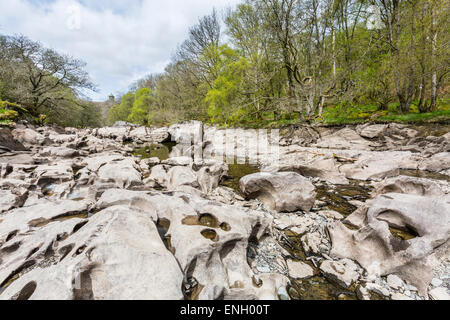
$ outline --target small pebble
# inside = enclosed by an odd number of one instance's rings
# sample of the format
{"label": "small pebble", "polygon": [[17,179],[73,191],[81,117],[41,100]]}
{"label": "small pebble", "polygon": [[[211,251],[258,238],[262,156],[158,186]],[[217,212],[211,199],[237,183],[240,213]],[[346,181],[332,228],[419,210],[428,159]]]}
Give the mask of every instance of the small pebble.
{"label": "small pebble", "polygon": [[442,280],[437,278],[433,278],[431,282],[431,284],[433,287],[437,287],[441,286],[443,282]]}

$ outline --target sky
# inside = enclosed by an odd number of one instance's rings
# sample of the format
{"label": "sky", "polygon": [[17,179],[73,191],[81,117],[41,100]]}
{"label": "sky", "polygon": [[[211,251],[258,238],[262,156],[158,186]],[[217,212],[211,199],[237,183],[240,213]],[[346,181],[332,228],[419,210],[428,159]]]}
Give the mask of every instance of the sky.
{"label": "sky", "polygon": [[199,18],[212,12],[215,7],[219,13],[225,8],[236,5],[241,0],[68,0],[0,0],[0,34],[9,35],[22,34],[62,53],[68,54],[87,63],[86,69],[98,88],[98,92],[85,92],[93,101],[104,101],[111,93],[117,95],[126,92],[132,83],[148,74],[162,72],[177,48],[187,38],[189,28],[197,22]]}

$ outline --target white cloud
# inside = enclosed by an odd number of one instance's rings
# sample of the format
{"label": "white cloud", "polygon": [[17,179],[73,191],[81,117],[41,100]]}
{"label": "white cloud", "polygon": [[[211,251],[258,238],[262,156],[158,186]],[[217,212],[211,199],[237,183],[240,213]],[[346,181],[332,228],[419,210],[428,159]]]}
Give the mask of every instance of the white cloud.
{"label": "white cloud", "polygon": [[[187,36],[189,27],[196,23],[199,17],[210,13],[215,6],[218,10],[234,5],[241,0],[133,0],[129,1],[117,0],[9,0],[0,2],[0,34],[23,34],[61,52],[68,53],[87,62],[87,69],[100,90],[98,94],[90,94],[94,100],[104,100],[109,93],[124,92],[133,81],[149,73],[162,71],[176,48]],[[79,7],[79,19],[76,15]]]}

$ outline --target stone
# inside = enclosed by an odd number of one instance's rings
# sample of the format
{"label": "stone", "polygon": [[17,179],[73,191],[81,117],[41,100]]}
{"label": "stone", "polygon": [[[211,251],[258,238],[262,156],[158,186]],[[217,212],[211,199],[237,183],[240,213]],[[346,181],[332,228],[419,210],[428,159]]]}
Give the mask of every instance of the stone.
{"label": "stone", "polygon": [[347,259],[344,259],[340,261],[335,261],[325,260],[321,263],[320,268],[324,275],[329,278],[335,281],[340,285],[346,288],[348,288],[359,279],[359,273],[357,272],[358,268],[352,261]]}
{"label": "stone", "polygon": [[178,186],[186,185],[196,187],[198,186],[197,176],[192,169],[188,167],[180,166],[175,166],[170,169],[167,173],[168,177],[168,183],[167,188],[170,190],[175,190]]}
{"label": "stone", "polygon": [[20,142],[14,139],[14,136],[12,135],[10,130],[5,128],[0,128],[0,149],[6,151],[25,151],[26,149],[24,145]]}
{"label": "stone", "polygon": [[383,179],[387,177],[396,176],[399,174],[399,166],[396,162],[392,161],[386,162],[384,157],[383,159],[379,158],[378,159],[373,156],[367,157],[362,157],[355,162],[351,164],[345,164],[340,167],[340,172],[344,174],[346,178],[350,179],[361,180],[379,180]]}
{"label": "stone", "polygon": [[225,163],[221,162],[213,161],[215,162],[209,164],[202,167],[196,172],[198,184],[199,184],[200,188],[204,194],[208,194],[218,187],[221,180],[228,172],[228,167]]}
{"label": "stone", "polygon": [[444,152],[433,155],[429,158],[425,159],[420,163],[419,168],[421,170],[431,171],[436,172],[444,171],[445,170],[450,169],[450,152]]}
{"label": "stone", "polygon": [[258,198],[267,207],[278,212],[291,212],[301,210],[306,211],[310,211],[314,203],[316,194],[314,185],[306,178],[294,172],[277,172],[275,173],[261,172],[245,176],[240,179],[240,188],[245,195],[250,198]]}
{"label": "stone", "polygon": [[340,220],[344,219],[344,216],[338,212],[337,212],[333,210],[322,210],[317,213],[321,214],[327,218],[331,219]]}
{"label": "stone", "polygon": [[141,126],[136,127],[132,127],[127,136],[127,139],[130,139],[135,142],[142,143],[160,143],[168,140],[169,136],[168,129],[167,127],[156,128],[152,128]]}
{"label": "stone", "polygon": [[345,175],[339,172],[339,166],[336,160],[332,158],[317,158],[319,159],[314,159],[310,162],[303,164],[294,164],[282,165],[276,168],[270,167],[264,168],[264,171],[273,172],[271,171],[290,172],[295,172],[303,176],[308,177],[316,177],[333,184],[348,184],[349,182]]}
{"label": "stone", "polygon": [[37,225],[45,224],[60,217],[78,215],[78,214],[87,213],[88,209],[88,203],[81,201],[64,200],[58,201],[50,201],[46,199],[40,199],[38,203],[31,205],[25,205],[22,207],[11,210],[2,218],[2,222],[0,225],[0,243],[9,238],[11,232],[15,230],[17,233],[25,232]]}
{"label": "stone", "polygon": [[0,164],[4,163],[7,164],[19,164],[30,165],[35,164],[35,159],[30,155],[32,154],[24,153],[5,153],[0,156]]}
{"label": "stone", "polygon": [[166,188],[167,186],[168,180],[168,176],[165,167],[162,165],[154,165],[150,170],[150,175],[146,178],[143,181],[144,185],[149,186],[153,188]]}
{"label": "stone", "polygon": [[0,190],[0,213],[11,209],[17,206],[17,203],[18,197],[10,191],[8,190]]}
{"label": "stone", "polygon": [[442,285],[443,283],[443,281],[441,279],[437,278],[433,278],[431,282],[431,285],[434,287],[438,287]]}
{"label": "stone", "polygon": [[391,274],[387,276],[387,283],[392,289],[399,290],[399,289],[404,287],[404,283],[403,283],[402,279],[401,279],[397,276],[393,274]]}
{"label": "stone", "polygon": [[434,181],[429,179],[412,177],[406,176],[398,176],[396,177],[389,178],[375,184],[374,189],[372,196],[375,197],[382,194],[389,193],[397,193],[414,194],[422,196],[440,196],[444,195],[444,194],[439,185]]}
{"label": "stone", "polygon": [[[342,221],[332,222],[326,225],[332,244],[331,257],[347,258],[355,260],[369,272],[375,272],[379,275],[387,275],[394,273],[418,288],[423,296],[432,278],[432,268],[437,264],[448,248],[448,240],[450,236],[450,204],[446,198],[393,193],[388,193],[371,200]],[[409,240],[402,240],[391,234],[389,227],[401,229],[411,228],[417,236]],[[350,230],[343,223],[354,226],[357,230]],[[375,262],[377,267],[370,271]]]}
{"label": "stone", "polygon": [[58,144],[68,143],[73,141],[78,137],[74,134],[49,134],[49,139],[55,143]]}
{"label": "stone", "polygon": [[163,187],[167,187],[169,177],[163,165],[157,165],[151,168],[150,176],[143,182],[147,185],[149,181],[154,181],[157,185],[158,186]]}
{"label": "stone", "polygon": [[42,187],[51,183],[61,183],[73,180],[73,168],[69,165],[64,163],[60,163],[56,165],[43,165],[39,166],[34,170],[33,175],[37,180],[37,184]]}
{"label": "stone", "polygon": [[[289,253],[278,246],[275,240],[281,229],[297,233],[307,259],[327,277],[343,286],[355,287],[359,299],[370,299],[372,291],[394,299],[422,299],[417,295],[441,297],[445,294],[443,261],[450,251],[448,223],[449,188],[448,181],[398,176],[400,169],[423,169],[448,175],[447,162],[449,147],[447,136],[414,137],[418,132],[403,125],[365,125],[340,129],[319,127],[294,129],[282,134],[282,145],[276,134],[269,135],[269,150],[259,150],[256,132],[237,128],[226,131],[196,121],[167,127],[124,126],[89,129],[20,125],[9,137],[31,150],[12,150],[1,145],[4,130],[0,129],[0,283],[10,282],[0,290],[0,299],[239,299],[268,299],[289,298],[285,290],[290,278],[277,272],[300,278],[314,276],[314,270],[308,264],[288,258]],[[261,172],[278,178],[259,180],[245,199],[231,189],[218,185],[228,169],[220,155],[242,159],[242,151],[248,145],[250,161],[260,159]],[[359,209],[346,218],[337,212],[325,209],[326,202],[316,199],[314,184],[326,183],[339,196],[339,184],[348,184],[350,179],[382,181],[370,184],[375,187],[371,199],[345,198]],[[140,159],[131,155],[133,147],[166,141],[170,138],[181,143],[173,148],[169,160]],[[367,289],[359,284],[362,269],[354,260],[367,270]],[[411,239],[401,240],[396,229],[408,231]],[[202,149],[209,157],[192,159],[192,154]],[[396,284],[393,274],[416,286]],[[233,142],[220,143],[225,135],[235,138]],[[268,206],[276,201],[280,212]],[[248,248],[256,248],[253,258]]]}
{"label": "stone", "polygon": [[[154,212],[158,215],[158,219],[165,219],[171,222],[166,234],[170,236],[170,247],[180,265],[181,269],[187,271],[186,278],[195,278],[198,283],[202,284],[203,288],[198,294],[198,299],[217,299],[224,290],[231,290],[230,286],[239,287],[249,294],[258,295],[259,289],[253,285],[252,277],[253,272],[247,262],[247,250],[249,236],[256,241],[269,234],[272,220],[260,212],[223,204],[188,194],[175,193],[171,195],[156,194],[151,196],[152,206],[148,206],[148,214]],[[278,288],[271,287],[270,292],[276,300]]]}
{"label": "stone", "polygon": [[140,162],[141,165],[146,166],[147,166],[147,168],[154,166],[160,163],[160,159],[157,157],[151,157],[153,158],[142,159]]}
{"label": "stone", "polygon": [[123,159],[125,160],[114,161],[106,164],[100,167],[97,174],[101,182],[110,182],[120,188],[127,188],[138,185],[142,184],[142,178],[139,169],[138,165],[133,160],[129,159]]}
{"label": "stone", "polygon": [[314,270],[309,265],[305,263],[300,261],[296,261],[289,259],[285,261],[287,264],[290,277],[298,279],[306,278],[311,277],[314,275]]}
{"label": "stone", "polygon": [[172,166],[187,166],[192,164],[193,163],[193,159],[191,157],[185,156],[182,156],[178,157],[174,157],[161,161],[162,164],[164,164]]}
{"label": "stone", "polygon": [[60,248],[68,248],[54,253],[57,257],[57,263],[47,268],[36,267],[20,277],[1,293],[0,299],[9,299],[21,292],[32,282],[33,289],[29,298],[41,300],[67,299],[84,300],[98,300],[121,299],[128,300],[141,299],[158,300],[162,299],[179,300],[183,298],[181,290],[183,274],[172,254],[167,250],[159,236],[156,226],[144,213],[121,206],[115,206],[104,210],[91,217],[88,223],[60,243]]}
{"label": "stone", "polygon": [[445,287],[438,287],[429,291],[428,296],[433,300],[450,300],[450,295]]}
{"label": "stone", "polygon": [[194,144],[202,142],[203,132],[203,126],[202,122],[193,120],[175,124],[169,127],[168,130],[172,141],[176,142],[179,144],[189,144],[194,143]]}
{"label": "stone", "polygon": [[366,126],[363,128],[358,132],[358,129],[357,131],[362,137],[372,139],[382,136],[386,130],[388,126],[389,125],[377,124],[376,125],[372,125]]}
{"label": "stone", "polygon": [[283,294],[287,285],[289,280],[286,276],[276,273],[267,273],[265,274],[258,275],[259,279],[262,283],[261,287],[257,289],[254,295],[256,296],[258,300],[279,300],[279,293]]}
{"label": "stone", "polygon": [[120,189],[108,189],[103,193],[96,203],[94,207],[97,211],[105,209],[109,207],[119,205],[124,206],[142,211],[150,212],[150,217],[155,221],[159,219],[152,209],[153,205],[151,200],[151,196],[146,192],[132,191]]}
{"label": "stone", "polygon": [[390,297],[390,293],[389,290],[378,284],[374,283],[366,283],[366,287],[365,288],[369,291],[376,293],[385,297]]}
{"label": "stone", "polygon": [[356,291],[358,299],[363,300],[369,300],[371,299],[371,295],[367,289],[361,285],[359,285]]}
{"label": "stone", "polygon": [[19,141],[21,143],[29,145],[40,145],[44,143],[45,139],[45,137],[41,134],[33,130],[28,128],[23,128],[25,129],[14,129],[11,133],[15,140]]}
{"label": "stone", "polygon": [[391,300],[415,300],[407,295],[395,292],[391,294]]}
{"label": "stone", "polygon": [[319,232],[309,232],[307,233],[301,237],[301,241],[303,249],[304,249],[305,253],[317,255],[321,253],[322,249],[321,251],[322,238]]}
{"label": "stone", "polygon": [[76,150],[71,148],[61,147],[48,147],[43,149],[40,153],[41,156],[49,156],[65,158],[71,158],[75,157],[79,155],[79,151]]}
{"label": "stone", "polygon": [[352,129],[348,128],[344,128],[336,132],[331,132],[327,135],[321,137],[318,142],[311,145],[314,147],[324,148],[343,149],[368,150],[370,150],[370,142],[363,138]]}

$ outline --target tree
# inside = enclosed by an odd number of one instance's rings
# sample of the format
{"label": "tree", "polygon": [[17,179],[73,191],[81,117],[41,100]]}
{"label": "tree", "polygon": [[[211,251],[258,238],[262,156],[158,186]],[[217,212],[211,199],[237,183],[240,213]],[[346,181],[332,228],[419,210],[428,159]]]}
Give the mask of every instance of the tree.
{"label": "tree", "polygon": [[151,89],[147,88],[142,88],[137,91],[135,95],[133,106],[130,111],[130,113],[127,118],[129,121],[137,124],[146,125],[148,124],[148,115],[151,109],[155,107],[156,99]]}
{"label": "tree", "polygon": [[205,102],[208,103],[208,114],[211,118],[212,122],[224,123],[226,124],[230,123],[234,124],[245,115],[245,107],[242,102],[245,95],[245,79],[244,75],[248,68],[249,63],[244,57],[240,57],[236,51],[225,45],[221,46],[216,59],[217,63],[216,67],[218,71],[218,75],[211,88],[206,95]]}
{"label": "tree", "polygon": [[38,42],[33,41],[23,36],[0,36],[0,59],[2,62],[2,70],[0,73],[0,79],[7,96],[12,100],[26,106],[31,114],[37,115],[45,110],[53,109],[58,107],[61,101],[65,99],[65,89],[69,88],[76,94],[81,94],[83,90],[95,90],[95,86],[90,80],[88,75],[84,68],[86,64],[80,60],[75,59],[67,55],[62,55],[51,49],[45,48]]}
{"label": "tree", "polygon": [[109,124],[113,124],[117,121],[126,121],[128,118],[131,112],[134,103],[135,97],[134,93],[131,92],[126,94],[121,98],[121,102],[119,105],[115,105],[111,107],[108,113],[107,121]]}

